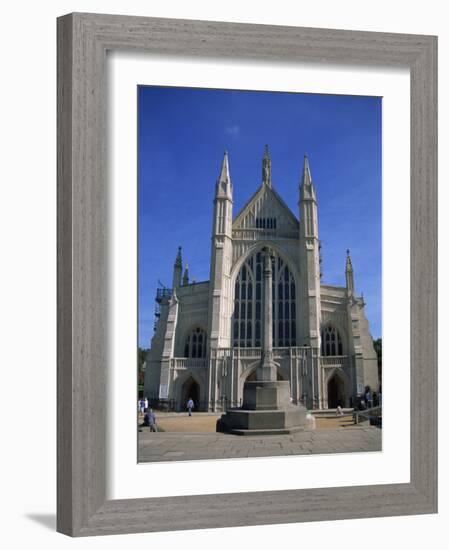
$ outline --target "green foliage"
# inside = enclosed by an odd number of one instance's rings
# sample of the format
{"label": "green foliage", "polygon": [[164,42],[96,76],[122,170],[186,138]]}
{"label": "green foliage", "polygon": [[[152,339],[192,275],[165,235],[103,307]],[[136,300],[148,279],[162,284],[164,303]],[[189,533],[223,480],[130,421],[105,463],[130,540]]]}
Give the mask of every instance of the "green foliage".
{"label": "green foliage", "polygon": [[373,343],[375,351],[376,351],[377,357],[378,369],[379,379],[380,383],[382,379],[382,340],[383,339],[379,338],[375,340],[374,339]]}
{"label": "green foliage", "polygon": [[148,349],[140,348],[139,346],[138,351],[138,364],[139,372],[143,370],[144,364],[146,360],[147,355],[149,350]]}
{"label": "green foliage", "polygon": [[143,393],[143,389],[145,373],[145,363],[149,349],[144,349],[139,347],[138,350],[138,386],[139,396]]}

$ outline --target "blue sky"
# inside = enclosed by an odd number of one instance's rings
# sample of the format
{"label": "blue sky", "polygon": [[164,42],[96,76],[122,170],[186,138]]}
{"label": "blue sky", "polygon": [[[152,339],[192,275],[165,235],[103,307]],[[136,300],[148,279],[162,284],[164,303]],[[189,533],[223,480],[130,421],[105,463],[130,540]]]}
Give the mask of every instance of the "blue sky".
{"label": "blue sky", "polygon": [[189,264],[190,277],[198,281],[209,280],[212,217],[215,182],[218,177],[224,150],[228,150],[234,193],[234,217],[261,183],[261,165],[264,145],[269,144],[273,186],[298,218],[298,189],[304,154],[308,155],[318,199],[319,238],[322,242],[323,284],[345,285],[344,274],[346,249],[350,248],[355,277],[356,292],[364,295],[370,328],[373,338],[381,336],[381,98],[355,96],[153,87],[139,86],[138,91],[138,118],[139,318],[139,346],[148,347],[153,333],[154,297],[159,281],[171,287],[173,266],[178,246],[183,247],[183,260]]}

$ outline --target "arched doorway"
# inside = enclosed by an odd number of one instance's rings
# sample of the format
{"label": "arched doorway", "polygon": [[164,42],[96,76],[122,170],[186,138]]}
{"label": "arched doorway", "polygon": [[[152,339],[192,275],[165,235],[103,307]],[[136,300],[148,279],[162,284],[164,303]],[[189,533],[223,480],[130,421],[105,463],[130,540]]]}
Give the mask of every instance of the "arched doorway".
{"label": "arched doorway", "polygon": [[194,403],[194,410],[198,411],[200,408],[200,389],[198,384],[191,375],[184,383],[182,386],[181,395],[181,403],[178,405],[181,411],[185,410],[187,402],[191,397]]}
{"label": "arched doorway", "polygon": [[344,383],[342,379],[336,374],[334,374],[329,381],[327,386],[328,392],[328,408],[335,408],[338,406],[345,407],[345,394]]}

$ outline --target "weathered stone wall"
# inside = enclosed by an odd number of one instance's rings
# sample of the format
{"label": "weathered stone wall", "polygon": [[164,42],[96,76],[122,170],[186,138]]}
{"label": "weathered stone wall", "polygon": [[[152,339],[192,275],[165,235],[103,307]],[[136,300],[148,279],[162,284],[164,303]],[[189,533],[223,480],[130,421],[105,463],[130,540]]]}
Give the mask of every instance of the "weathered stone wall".
{"label": "weathered stone wall", "polygon": [[174,357],[184,357],[184,348],[187,336],[195,327],[201,327],[207,334],[208,324],[209,282],[194,283],[177,289],[177,295],[179,303],[178,315],[175,339]]}

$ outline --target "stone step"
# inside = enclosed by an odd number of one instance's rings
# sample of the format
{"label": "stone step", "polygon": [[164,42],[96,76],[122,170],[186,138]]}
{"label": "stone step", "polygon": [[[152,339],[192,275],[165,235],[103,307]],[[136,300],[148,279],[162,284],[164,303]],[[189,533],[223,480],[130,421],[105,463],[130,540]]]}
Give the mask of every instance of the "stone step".
{"label": "stone step", "polygon": [[300,427],[283,428],[275,429],[254,429],[250,430],[242,429],[229,429],[226,433],[235,435],[248,436],[268,436],[272,435],[274,436],[279,435],[283,435],[296,433],[305,430],[302,426]]}
{"label": "stone step", "polygon": [[[318,417],[329,418],[333,418],[337,417],[336,412],[337,409],[317,409],[315,410],[311,410],[307,412],[310,412],[313,416]],[[353,415],[354,409],[352,408],[343,408],[342,410],[344,414],[343,416],[349,415]]]}

